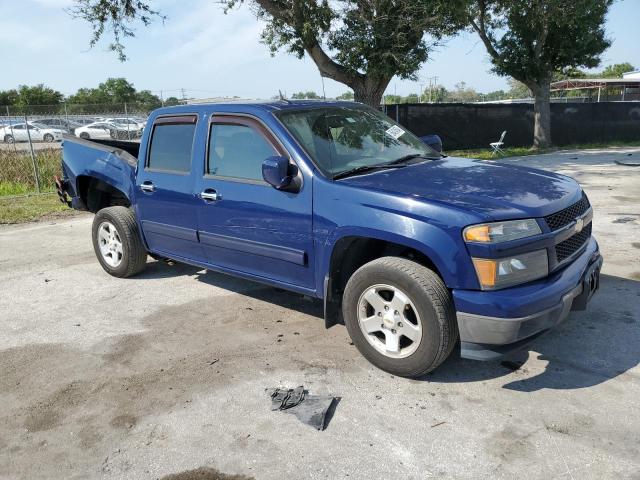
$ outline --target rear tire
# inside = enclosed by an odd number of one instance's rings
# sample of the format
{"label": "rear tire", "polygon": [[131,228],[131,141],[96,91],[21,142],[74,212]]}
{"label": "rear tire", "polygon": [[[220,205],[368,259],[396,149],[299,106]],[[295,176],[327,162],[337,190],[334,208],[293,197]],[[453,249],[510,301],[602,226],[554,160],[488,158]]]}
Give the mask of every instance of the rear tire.
{"label": "rear tire", "polygon": [[49,143],[53,142],[54,140],[54,136],[50,134],[45,134],[43,137],[44,142]]}
{"label": "rear tire", "polygon": [[88,140],[90,139],[90,135],[89,134],[85,132],[81,132],[79,136],[79,137],[83,139]]}
{"label": "rear tire", "polygon": [[4,140],[4,142],[9,144],[13,144],[15,141],[14,137],[11,135],[5,135]]}
{"label": "rear tire", "polygon": [[92,234],[94,250],[99,262],[105,271],[113,276],[121,278],[131,277],[144,270],[146,265],[147,253],[143,245],[134,212],[129,208],[121,206],[115,206],[102,209],[95,215],[92,228]]}
{"label": "rear tire", "polygon": [[364,357],[377,367],[395,375],[412,378],[422,376],[438,367],[452,352],[458,337],[457,322],[453,302],[450,293],[438,275],[427,267],[410,260],[398,257],[382,257],[364,265],[351,276],[345,289],[342,305],[344,320],[352,341]]}

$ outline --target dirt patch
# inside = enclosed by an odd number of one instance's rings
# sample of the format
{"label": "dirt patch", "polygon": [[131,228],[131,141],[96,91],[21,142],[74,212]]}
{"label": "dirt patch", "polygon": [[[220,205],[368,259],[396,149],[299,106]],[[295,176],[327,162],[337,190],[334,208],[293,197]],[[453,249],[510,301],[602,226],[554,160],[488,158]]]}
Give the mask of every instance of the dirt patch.
{"label": "dirt patch", "polygon": [[197,469],[169,475],[163,477],[159,480],[253,480],[254,477],[249,477],[244,475],[230,474],[223,473],[215,469],[202,467]]}

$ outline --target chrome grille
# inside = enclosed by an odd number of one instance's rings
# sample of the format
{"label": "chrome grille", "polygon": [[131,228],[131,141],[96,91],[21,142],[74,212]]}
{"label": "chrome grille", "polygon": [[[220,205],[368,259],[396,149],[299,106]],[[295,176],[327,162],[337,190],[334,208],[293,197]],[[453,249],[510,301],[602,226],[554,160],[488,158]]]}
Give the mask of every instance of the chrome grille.
{"label": "chrome grille", "polygon": [[571,223],[578,217],[585,213],[589,209],[590,205],[588,198],[583,191],[581,200],[566,208],[560,211],[545,217],[545,220],[551,231],[557,230]]}
{"label": "chrome grille", "polygon": [[585,226],[581,232],[577,233],[555,246],[557,262],[560,263],[570,257],[582,247],[590,238],[592,230],[592,225],[591,222]]}

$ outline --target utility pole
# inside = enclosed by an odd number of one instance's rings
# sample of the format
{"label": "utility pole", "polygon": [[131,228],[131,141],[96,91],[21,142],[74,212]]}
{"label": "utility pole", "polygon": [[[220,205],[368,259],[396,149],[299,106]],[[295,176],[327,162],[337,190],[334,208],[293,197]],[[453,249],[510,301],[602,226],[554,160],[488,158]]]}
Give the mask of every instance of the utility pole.
{"label": "utility pole", "polygon": [[185,105],[187,100],[186,95],[186,90],[183,88],[180,89],[181,93],[183,102]]}
{"label": "utility pole", "polygon": [[434,88],[437,87],[438,76],[434,76],[426,78],[429,82],[429,103],[432,103],[432,93]]}
{"label": "utility pole", "polygon": [[161,89],[160,92],[161,105],[164,106],[163,92]]}

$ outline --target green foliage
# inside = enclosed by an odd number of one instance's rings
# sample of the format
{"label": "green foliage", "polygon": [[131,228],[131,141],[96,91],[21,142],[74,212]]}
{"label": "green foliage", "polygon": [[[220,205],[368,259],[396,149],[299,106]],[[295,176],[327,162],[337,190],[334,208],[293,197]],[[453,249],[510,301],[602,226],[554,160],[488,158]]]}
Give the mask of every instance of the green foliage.
{"label": "green foliage", "polygon": [[599,64],[601,53],[612,44],[605,34],[604,21],[612,0],[473,0],[469,20],[471,28],[477,32],[490,55],[494,71],[500,75],[510,76],[526,85],[534,95],[534,147],[546,147],[551,144],[550,83],[556,73],[581,67],[594,68]]}
{"label": "green foliage", "polygon": [[548,83],[554,73],[565,69],[582,67],[593,68],[599,64],[601,54],[611,43],[605,34],[604,21],[612,0],[486,0],[475,0],[471,12],[472,16],[471,25],[479,34],[490,54],[495,72],[501,75],[508,75],[528,85]]}
{"label": "green foliage", "polygon": [[[345,84],[353,89],[355,99],[377,105],[391,78],[395,76],[405,79],[414,79],[416,71],[427,58],[431,48],[445,36],[455,33],[465,25],[467,0],[334,0],[221,0],[227,11],[237,5],[247,3],[253,7],[258,17],[267,23],[261,38],[274,55],[277,50],[284,50],[301,58],[306,54],[314,61],[322,75]],[[119,55],[121,60],[125,60],[123,40],[134,35],[132,26],[136,21],[148,26],[155,17],[165,18],[150,7],[151,1],[135,0],[75,0],[75,6],[71,11],[73,15],[90,23],[93,30],[92,47],[100,40],[107,29],[113,34],[114,41],[109,47]]]}
{"label": "green foliage", "polygon": [[308,91],[306,92],[299,92],[292,94],[291,98],[294,99],[318,99],[323,98],[316,93],[316,92],[312,91]]}
{"label": "green foliage", "polygon": [[626,62],[619,64],[615,64],[607,66],[599,75],[600,78],[622,78],[623,73],[625,73],[636,70],[632,64]]}
{"label": "green foliage", "polygon": [[348,101],[353,101],[354,99],[354,94],[352,91],[348,91],[341,94],[336,97],[337,100]]}
{"label": "green foliage", "polygon": [[63,94],[42,84],[34,86],[20,85],[17,90],[15,89],[4,91],[0,91],[0,105],[5,105],[18,107],[20,111],[25,111],[27,106],[42,105],[58,105],[65,99]]}
{"label": "green foliage", "polygon": [[173,97],[169,97],[164,101],[164,105],[167,106],[172,106],[179,105],[182,103],[181,102],[178,98],[171,96]]}
{"label": "green foliage", "polygon": [[[273,53],[283,49],[301,58],[307,52],[319,63],[311,52],[315,48],[325,48],[333,53],[331,60],[336,63],[347,73],[355,77],[360,73],[378,78],[390,78],[396,75],[402,78],[415,78],[415,72],[426,59],[433,44],[447,35],[452,34],[462,27],[464,20],[464,0],[410,1],[367,0],[363,1],[344,0],[333,2],[326,1],[284,0],[276,1],[256,0],[258,17],[268,22],[262,37]],[[228,7],[242,2],[231,0]],[[319,69],[323,70],[323,64],[318,64]]]}
{"label": "green foliage", "polygon": [[109,78],[104,82],[99,84],[97,88],[82,88],[68,98],[68,103],[72,105],[76,104],[101,106],[112,105],[122,105],[126,103],[143,105],[147,108],[154,108],[161,105],[161,101],[159,97],[153,94],[148,90],[136,91],[135,86],[123,78]]}
{"label": "green foliage", "polygon": [[529,88],[523,83],[510,77],[508,81],[509,86],[509,90],[508,92],[509,98],[531,98],[531,92]]}
{"label": "green foliage", "polygon": [[139,0],[74,0],[75,4],[70,10],[71,15],[89,22],[92,27],[93,33],[90,43],[91,47],[95,46],[103,36],[105,30],[107,26],[113,35],[113,41],[109,45],[109,49],[115,52],[121,61],[125,61],[127,58],[124,52],[124,46],[123,42],[125,38],[134,36],[133,26],[137,21],[146,26],[150,25],[154,19],[159,18],[163,21],[167,18],[149,6],[150,2]]}

